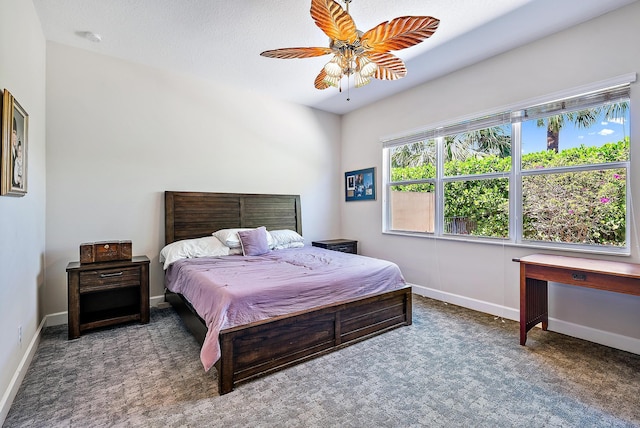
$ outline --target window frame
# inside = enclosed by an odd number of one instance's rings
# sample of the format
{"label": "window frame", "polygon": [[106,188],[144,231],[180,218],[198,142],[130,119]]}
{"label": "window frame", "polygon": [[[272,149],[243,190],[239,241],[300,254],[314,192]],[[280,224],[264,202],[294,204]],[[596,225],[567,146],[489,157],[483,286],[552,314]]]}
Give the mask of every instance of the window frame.
{"label": "window frame", "polygon": [[[594,93],[598,101],[594,105],[605,104],[598,95],[613,93],[619,97],[619,88],[623,89],[625,99],[630,102],[630,84],[636,80],[634,73],[523,102],[501,109],[496,113],[474,115],[455,121],[439,124],[398,136],[394,136],[382,139],[382,177],[383,181],[382,202],[382,234],[413,236],[440,239],[579,252],[616,255],[629,255],[631,250],[630,218],[631,202],[631,161],[577,165],[538,169],[522,170],[522,121],[525,120],[523,112],[530,108],[544,111],[544,106],[568,100],[583,102],[577,105],[584,108],[593,106]],[[595,171],[621,168],[625,170],[626,199],[625,204],[625,245],[618,247],[611,245],[596,245],[527,240],[523,236],[523,179],[529,176]],[[507,238],[444,233],[444,189],[445,183],[461,181],[495,179],[496,178],[508,178],[509,198],[508,204],[509,214]],[[507,172],[500,172],[452,176],[444,176],[444,144],[445,136],[476,129],[480,126],[488,127],[506,123],[506,117],[511,124],[511,169]],[[435,190],[435,221],[433,233],[429,232],[408,231],[391,229],[391,186],[432,183]],[[427,140],[433,138],[436,142],[436,178],[410,180],[391,182],[391,148]],[[549,117],[563,112],[548,112]],[[574,103],[564,110],[576,109]]]}

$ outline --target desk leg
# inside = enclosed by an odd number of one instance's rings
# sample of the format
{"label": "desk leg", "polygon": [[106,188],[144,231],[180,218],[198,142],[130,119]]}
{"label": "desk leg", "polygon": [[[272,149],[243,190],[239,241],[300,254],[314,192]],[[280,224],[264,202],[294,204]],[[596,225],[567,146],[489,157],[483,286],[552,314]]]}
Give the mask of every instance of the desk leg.
{"label": "desk leg", "polygon": [[534,279],[526,277],[526,267],[521,264],[520,293],[520,344],[525,345],[528,331],[539,323],[542,323],[542,329],[546,331],[548,327],[548,285],[547,281]]}
{"label": "desk leg", "polygon": [[527,288],[525,266],[523,263],[520,263],[520,345],[524,346],[526,342],[527,336],[526,322],[527,318]]}

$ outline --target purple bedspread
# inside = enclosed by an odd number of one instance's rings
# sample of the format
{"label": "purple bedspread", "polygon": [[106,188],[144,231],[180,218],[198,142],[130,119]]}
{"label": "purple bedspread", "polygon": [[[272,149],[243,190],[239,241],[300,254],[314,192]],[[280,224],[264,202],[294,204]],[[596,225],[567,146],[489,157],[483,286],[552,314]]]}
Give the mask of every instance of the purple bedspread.
{"label": "purple bedspread", "polygon": [[275,250],[261,256],[230,256],[184,259],[173,263],[165,273],[165,286],[171,291],[182,294],[189,301],[206,323],[208,330],[201,352],[201,360],[205,370],[209,370],[220,357],[220,349],[218,339],[219,332],[224,329],[331,303],[402,288],[406,284],[397,265],[387,261],[306,246],[302,248]]}

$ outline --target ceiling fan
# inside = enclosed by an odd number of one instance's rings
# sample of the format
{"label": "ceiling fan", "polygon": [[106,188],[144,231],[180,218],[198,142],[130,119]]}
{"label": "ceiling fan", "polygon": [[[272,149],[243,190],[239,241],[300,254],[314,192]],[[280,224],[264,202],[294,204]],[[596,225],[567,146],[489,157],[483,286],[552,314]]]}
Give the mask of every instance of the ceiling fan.
{"label": "ceiling fan", "polygon": [[353,0],[343,0],[346,10],[334,0],[311,0],[311,15],[317,26],[330,38],[329,47],[297,47],[262,51],[261,56],[284,59],[307,58],[332,54],[333,58],[325,65],[316,78],[314,84],[315,88],[322,90],[332,86],[341,88],[342,77],[354,76],[355,87],[361,87],[369,83],[372,78],[384,80],[396,80],[405,76],[407,72],[404,62],[389,51],[405,49],[420,43],[434,33],[438,27],[440,20],[429,16],[403,16],[380,24],[365,33],[357,30],[354,20],[349,14],[349,3]]}

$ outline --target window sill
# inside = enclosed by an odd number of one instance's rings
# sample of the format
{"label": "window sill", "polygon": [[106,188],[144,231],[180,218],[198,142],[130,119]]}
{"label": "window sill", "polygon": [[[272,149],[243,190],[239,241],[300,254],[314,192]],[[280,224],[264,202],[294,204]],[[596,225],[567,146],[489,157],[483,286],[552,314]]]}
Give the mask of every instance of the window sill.
{"label": "window sill", "polygon": [[411,237],[424,238],[434,240],[493,245],[518,248],[532,248],[537,250],[558,251],[587,254],[592,254],[625,257],[629,257],[631,253],[629,248],[616,248],[612,247],[602,248],[590,248],[586,246],[547,243],[535,242],[516,242],[499,238],[477,237],[469,235],[448,235],[438,236],[428,233],[401,231],[382,231],[383,235],[390,235]]}

